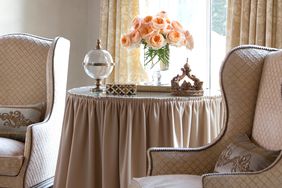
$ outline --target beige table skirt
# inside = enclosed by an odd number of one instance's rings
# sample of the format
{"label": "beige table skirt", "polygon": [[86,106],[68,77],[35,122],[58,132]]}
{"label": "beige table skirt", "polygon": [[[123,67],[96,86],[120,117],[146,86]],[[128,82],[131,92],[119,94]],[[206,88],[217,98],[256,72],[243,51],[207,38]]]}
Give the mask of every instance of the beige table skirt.
{"label": "beige table skirt", "polygon": [[55,188],[126,188],[131,178],[136,177],[145,176],[147,168],[146,159],[146,152],[149,147],[161,146],[170,147],[197,147],[208,143],[219,134],[223,124],[223,115],[224,113],[221,96],[214,97],[184,98],[168,96],[159,96],[156,94],[142,94],[132,97],[91,96],[79,91],[74,90],[68,93],[59,155],[55,179]]}

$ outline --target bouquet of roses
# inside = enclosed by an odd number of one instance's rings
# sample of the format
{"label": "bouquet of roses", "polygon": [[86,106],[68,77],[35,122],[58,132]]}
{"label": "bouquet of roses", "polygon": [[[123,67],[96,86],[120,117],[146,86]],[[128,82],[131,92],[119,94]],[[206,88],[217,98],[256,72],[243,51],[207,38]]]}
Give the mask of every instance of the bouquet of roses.
{"label": "bouquet of roses", "polygon": [[194,45],[193,38],[189,31],[184,29],[182,25],[177,21],[171,21],[168,17],[166,11],[161,11],[155,16],[147,16],[143,18],[137,17],[133,19],[131,28],[129,32],[121,36],[121,42],[122,46],[127,47],[139,47],[142,43],[144,46],[144,57],[145,61],[144,64],[146,65],[152,61],[156,56],[157,61],[153,63],[151,68],[159,62],[161,62],[167,65],[169,64],[169,44],[177,47],[186,46],[189,50],[193,49]]}

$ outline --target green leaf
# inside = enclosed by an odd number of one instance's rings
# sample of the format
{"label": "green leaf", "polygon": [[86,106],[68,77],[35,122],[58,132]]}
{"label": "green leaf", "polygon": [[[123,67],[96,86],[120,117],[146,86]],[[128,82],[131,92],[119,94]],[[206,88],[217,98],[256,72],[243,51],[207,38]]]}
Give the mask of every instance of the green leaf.
{"label": "green leaf", "polygon": [[[155,50],[150,47],[149,48],[146,42],[144,42],[144,65],[146,66],[150,63],[152,64],[150,68],[152,68],[157,64],[160,62],[161,62],[166,65],[169,65],[169,54],[170,50],[169,49],[169,45],[167,44],[163,47],[159,49]],[[156,57],[157,59],[154,63],[153,61]]]}

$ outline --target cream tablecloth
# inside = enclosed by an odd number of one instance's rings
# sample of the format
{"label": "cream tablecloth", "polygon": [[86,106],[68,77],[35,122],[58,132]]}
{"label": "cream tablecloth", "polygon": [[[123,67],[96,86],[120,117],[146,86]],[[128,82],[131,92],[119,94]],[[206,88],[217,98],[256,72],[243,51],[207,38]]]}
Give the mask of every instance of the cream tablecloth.
{"label": "cream tablecloth", "polygon": [[146,176],[146,150],[150,147],[158,146],[173,147],[197,147],[208,143],[219,134],[223,123],[223,115],[224,113],[221,96],[189,97],[176,97],[172,96],[168,93],[144,92],[140,92],[135,96],[108,96],[104,94],[99,95],[90,93],[88,87],[72,89],[68,92],[66,106],[60,149],[55,179],[54,188],[126,188],[131,178],[132,177]]}

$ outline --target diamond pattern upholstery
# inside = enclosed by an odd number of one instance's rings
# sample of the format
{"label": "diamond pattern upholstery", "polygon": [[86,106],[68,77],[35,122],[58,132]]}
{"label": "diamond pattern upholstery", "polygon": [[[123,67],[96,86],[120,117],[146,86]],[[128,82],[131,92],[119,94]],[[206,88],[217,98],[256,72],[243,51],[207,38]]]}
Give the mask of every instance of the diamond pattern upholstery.
{"label": "diamond pattern upholstery", "polygon": [[243,46],[233,49],[227,56],[221,70],[221,83],[223,92],[223,96],[226,106],[225,128],[219,136],[210,145],[192,149],[188,148],[150,148],[148,151],[148,175],[181,174],[202,175],[203,187],[213,188],[224,187],[232,188],[245,187],[281,187],[282,183],[282,167],[281,154],[277,159],[270,167],[259,172],[241,173],[234,174],[213,173],[214,167],[220,153],[239,133],[245,133],[252,137],[260,145],[268,149],[281,150],[282,146],[281,134],[282,128],[282,98],[281,94],[282,72],[282,53],[276,49],[267,48],[256,46]]}
{"label": "diamond pattern upholstery", "polygon": [[[15,156],[10,154],[5,155],[6,148],[2,146],[0,153],[1,163],[0,172],[0,187],[22,188],[39,187],[42,182],[48,181],[52,182],[52,178],[54,177],[59,146],[60,136],[64,110],[68,64],[69,52],[70,45],[69,41],[61,37],[50,39],[19,33],[0,36],[0,105],[26,105],[42,103],[46,105],[46,111],[42,122],[28,125],[26,133],[25,142],[21,144],[23,151]],[[0,144],[6,144],[2,141]]]}
{"label": "diamond pattern upholstery", "polygon": [[[255,117],[253,131],[253,137],[258,144],[268,149],[273,150],[282,150],[282,141],[281,137],[282,133],[282,113],[281,111],[282,107],[281,92],[280,92],[282,81],[282,64],[281,62],[282,52],[277,52],[272,54],[266,58],[267,63],[264,64],[260,85],[259,97],[258,98]],[[268,100],[270,99],[277,99],[275,100]]]}
{"label": "diamond pattern upholstery", "polygon": [[46,102],[46,61],[51,42],[44,40],[31,39],[27,36],[15,35],[11,36],[7,35],[2,37],[0,41],[0,83],[1,87],[0,94],[0,104],[4,105],[6,104],[10,105],[17,104],[33,104],[41,102]]}

